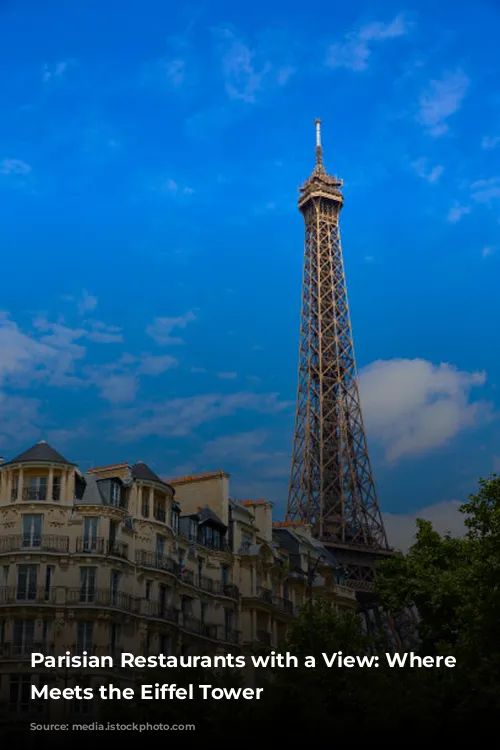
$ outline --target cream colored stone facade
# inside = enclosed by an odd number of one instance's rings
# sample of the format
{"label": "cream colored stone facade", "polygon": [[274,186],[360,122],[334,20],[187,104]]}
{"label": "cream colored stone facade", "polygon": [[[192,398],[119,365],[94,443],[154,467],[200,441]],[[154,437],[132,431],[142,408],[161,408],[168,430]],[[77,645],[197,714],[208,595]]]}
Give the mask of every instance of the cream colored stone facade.
{"label": "cream colored stone facade", "polygon": [[[236,653],[257,643],[279,648],[301,604],[319,591],[344,608],[356,607],[354,592],[339,583],[339,573],[329,555],[314,541],[306,527],[273,524],[271,503],[263,501],[234,502],[229,495],[229,476],[223,472],[164,481],[144,464],[123,464],[82,472],[45,443],[40,443],[14,459],[0,465],[0,645],[1,666],[0,704],[27,710],[29,685],[33,675],[29,665],[32,651],[48,654],[68,652],[118,656],[121,651],[145,654]],[[314,569],[315,575],[308,581],[307,571]]]}

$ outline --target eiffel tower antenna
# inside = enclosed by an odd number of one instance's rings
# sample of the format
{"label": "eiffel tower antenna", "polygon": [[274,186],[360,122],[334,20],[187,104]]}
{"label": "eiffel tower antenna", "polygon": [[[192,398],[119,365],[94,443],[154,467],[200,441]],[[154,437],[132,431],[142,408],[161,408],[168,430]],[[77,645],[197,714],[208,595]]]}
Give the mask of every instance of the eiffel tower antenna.
{"label": "eiffel tower antenna", "polygon": [[305,221],[305,238],[297,403],[293,454],[286,519],[290,521],[303,521],[312,526],[314,536],[330,548],[347,572],[350,585],[359,590],[372,590],[376,558],[391,554],[377,497],[369,458],[360,403],[339,227],[339,215],[343,205],[342,180],[328,174],[324,168],[320,120],[316,120],[316,165],[311,175],[301,187],[298,205]]}

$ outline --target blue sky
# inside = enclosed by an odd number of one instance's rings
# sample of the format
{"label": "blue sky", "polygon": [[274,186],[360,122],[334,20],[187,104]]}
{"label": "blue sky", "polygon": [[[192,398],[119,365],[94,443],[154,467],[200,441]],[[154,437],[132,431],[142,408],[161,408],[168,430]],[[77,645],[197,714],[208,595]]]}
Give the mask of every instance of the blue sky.
{"label": "blue sky", "polygon": [[497,87],[500,16],[493,2],[470,6],[421,2],[407,6],[391,3],[305,4],[212,2],[178,9],[163,2],[25,2],[0,1],[0,215],[2,230],[2,317],[0,321],[0,449],[7,457],[42,437],[84,468],[125,460],[145,460],[165,476],[222,468],[232,472],[232,493],[240,499],[263,496],[276,502],[279,516],[286,496],[294,418],[303,238],[303,222],[296,206],[297,190],[314,165],[314,117],[322,117],[325,166],[345,180],[342,234],[355,343],[369,443],[382,508],[389,514],[408,514],[463,499],[481,476],[500,467],[498,319],[500,160],[500,98]]}

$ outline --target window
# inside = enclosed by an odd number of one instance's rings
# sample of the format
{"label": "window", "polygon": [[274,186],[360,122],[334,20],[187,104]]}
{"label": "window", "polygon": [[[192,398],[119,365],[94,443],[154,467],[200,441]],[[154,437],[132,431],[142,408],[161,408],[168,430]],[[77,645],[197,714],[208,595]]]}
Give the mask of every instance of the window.
{"label": "window", "polygon": [[28,712],[31,702],[31,677],[28,675],[10,675],[10,683],[9,706],[10,710],[16,712]]}
{"label": "window", "polygon": [[110,656],[116,656],[120,640],[120,626],[115,623],[110,623],[109,630],[109,636]]}
{"label": "window", "polygon": [[46,570],[45,581],[44,594],[44,598],[46,602],[50,599],[51,587],[53,578],[54,568],[55,567],[47,565]]}
{"label": "window", "polygon": [[96,567],[80,567],[80,602],[86,602],[90,603],[94,601],[95,597],[95,591]]}
{"label": "window", "polygon": [[198,558],[197,564],[198,570],[198,578],[201,579],[203,575],[203,568],[204,562],[203,558],[199,557]]}
{"label": "window", "polygon": [[181,610],[183,615],[188,617],[192,615],[192,599],[188,597],[183,596],[181,599]]}
{"label": "window", "polygon": [[161,536],[162,535],[157,535],[156,540],[156,553],[158,560],[162,560],[165,555],[165,537]]}
{"label": "window", "polygon": [[147,495],[143,495],[141,512],[143,517],[149,518],[149,496]]}
{"label": "window", "polygon": [[35,620],[14,620],[13,627],[13,651],[14,655],[23,655],[31,653],[34,640]]}
{"label": "window", "polygon": [[9,586],[8,585],[9,572],[10,566],[6,565],[4,566],[3,567],[3,586],[5,587]]}
{"label": "window", "polygon": [[203,539],[203,543],[207,546],[213,546],[213,529],[210,527],[206,526],[204,529]]}
{"label": "window", "polygon": [[172,509],[172,528],[175,534],[179,534],[179,513],[177,509]]}
{"label": "window", "polygon": [[116,506],[120,506],[121,494],[121,489],[120,485],[116,482],[111,482],[111,505]]}
{"label": "window", "polygon": [[194,519],[190,519],[189,524],[189,528],[188,532],[189,538],[190,540],[195,541],[197,540],[197,523]]}
{"label": "window", "polygon": [[180,571],[181,573],[185,571],[186,570],[185,559],[186,555],[186,551],[183,549],[179,549],[178,554],[178,560]]}
{"label": "window", "polygon": [[151,598],[152,584],[154,583],[150,580],[145,581],[145,599],[149,601]]}
{"label": "window", "polygon": [[108,553],[119,553],[119,546],[115,545],[118,528],[118,522],[116,521],[110,520],[109,529],[109,546]]}
{"label": "window", "polygon": [[56,502],[60,501],[61,489],[61,479],[59,476],[55,476],[53,479],[52,500]]}
{"label": "window", "polygon": [[234,614],[233,610],[225,609],[224,611],[225,619],[224,626],[225,624],[226,640],[228,635],[230,635],[234,629]]}
{"label": "window", "polygon": [[24,499],[32,501],[45,501],[47,498],[47,477],[29,477],[28,484],[24,491]]}
{"label": "window", "polygon": [[206,616],[207,604],[203,602],[201,602],[200,611],[200,616],[201,624],[204,625]]}
{"label": "window", "polygon": [[41,546],[41,538],[43,515],[39,514],[40,515],[23,515],[22,520],[22,546],[25,547],[36,548]]}
{"label": "window", "polygon": [[18,568],[17,593],[17,600],[28,600],[32,601],[36,599],[37,575],[37,565],[19,565]]}
{"label": "window", "polygon": [[93,651],[93,621],[77,621],[77,638],[76,651],[81,654],[84,650],[90,653]]}
{"label": "window", "polygon": [[121,574],[117,571],[111,571],[110,580],[110,603],[117,606],[119,597],[119,590]]}
{"label": "window", "polygon": [[46,653],[47,651],[47,640],[48,636],[49,624],[47,620],[43,620],[42,623],[42,639],[43,649]]}
{"label": "window", "polygon": [[171,637],[167,635],[163,634],[160,637],[160,653],[166,655],[166,656],[170,655],[171,647]]}
{"label": "window", "polygon": [[85,517],[84,522],[83,551],[91,552],[97,550],[98,534],[98,525],[99,519],[96,517]]}
{"label": "window", "polygon": [[229,583],[229,568],[226,566],[222,566],[221,569],[221,581],[224,586],[228,585]]}
{"label": "window", "polygon": [[169,604],[170,592],[169,588],[163,584],[160,584],[159,589],[159,613],[160,617],[164,617]]}
{"label": "window", "polygon": [[221,549],[221,535],[219,530],[214,529],[213,532],[213,547],[217,549]]}
{"label": "window", "polygon": [[252,539],[249,535],[245,534],[242,534],[242,545],[241,545],[243,549],[249,549],[249,548],[252,544]]}

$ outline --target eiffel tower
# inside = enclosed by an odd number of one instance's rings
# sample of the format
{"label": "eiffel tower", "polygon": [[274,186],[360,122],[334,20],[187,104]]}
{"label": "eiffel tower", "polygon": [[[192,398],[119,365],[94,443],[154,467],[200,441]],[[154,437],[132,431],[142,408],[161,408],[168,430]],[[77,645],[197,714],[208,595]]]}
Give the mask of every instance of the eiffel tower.
{"label": "eiffel tower", "polygon": [[321,140],[321,121],[316,119],[316,165],[311,175],[301,187],[298,205],[305,221],[305,238],[297,404],[292,465],[286,517],[288,521],[300,521],[311,525],[313,535],[331,550],[346,572],[348,584],[360,594],[372,592],[376,560],[391,554],[377,497],[369,458],[360,403],[339,226],[339,215],[343,205],[342,180],[328,174],[324,167]]}

